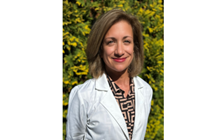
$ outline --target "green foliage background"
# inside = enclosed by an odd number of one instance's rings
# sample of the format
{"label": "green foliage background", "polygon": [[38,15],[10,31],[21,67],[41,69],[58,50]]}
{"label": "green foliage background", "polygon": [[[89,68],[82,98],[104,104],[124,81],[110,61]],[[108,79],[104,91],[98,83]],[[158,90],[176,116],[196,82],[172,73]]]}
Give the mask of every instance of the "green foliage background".
{"label": "green foliage background", "polygon": [[63,0],[63,140],[65,139],[66,133],[66,119],[68,103],[68,99],[70,91],[75,85],[81,84],[88,79],[93,78],[89,74],[88,64],[86,58],[85,49],[88,35],[90,32],[91,27],[99,16],[104,13],[114,8],[118,8],[137,16],[143,27],[144,53],[145,55],[144,68],[142,72],[139,76],[149,83],[153,89],[153,98],[151,104],[152,105],[147,128],[145,139],[150,140],[164,140],[164,103],[163,99],[164,85],[163,81],[164,67],[164,63],[163,59],[164,53],[163,43],[164,45],[163,34],[164,27],[163,12],[163,1],[161,0],[114,0],[67,0]]}

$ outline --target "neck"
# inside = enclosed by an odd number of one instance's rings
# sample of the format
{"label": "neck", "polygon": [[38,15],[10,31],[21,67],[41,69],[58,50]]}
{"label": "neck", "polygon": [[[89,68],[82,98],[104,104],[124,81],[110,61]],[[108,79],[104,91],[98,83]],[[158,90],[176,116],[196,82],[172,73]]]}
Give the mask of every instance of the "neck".
{"label": "neck", "polygon": [[116,72],[106,71],[106,72],[117,85],[129,85],[130,83],[130,79],[129,74],[127,70],[128,69],[125,70],[121,72]]}

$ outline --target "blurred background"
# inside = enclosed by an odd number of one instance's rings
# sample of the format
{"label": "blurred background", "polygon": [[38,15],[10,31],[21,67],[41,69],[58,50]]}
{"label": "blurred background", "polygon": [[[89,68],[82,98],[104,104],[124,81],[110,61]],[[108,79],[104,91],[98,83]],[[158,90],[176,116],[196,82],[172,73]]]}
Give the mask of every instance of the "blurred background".
{"label": "blurred background", "polygon": [[115,8],[121,9],[136,16],[139,20],[142,25],[143,29],[142,33],[143,37],[145,59],[144,64],[144,68],[139,76],[143,79],[150,84],[153,89],[153,98],[151,104],[151,110],[150,115],[148,121],[147,130],[145,136],[145,140],[164,140],[164,68],[164,37],[163,39],[164,31],[164,15],[163,0],[110,0],[63,0],[63,140],[65,139],[66,135],[66,119],[68,104],[68,100],[69,94],[72,88],[77,85],[84,83],[88,79],[92,78],[89,72],[85,51],[87,39],[90,32],[92,26],[98,17],[104,13]]}

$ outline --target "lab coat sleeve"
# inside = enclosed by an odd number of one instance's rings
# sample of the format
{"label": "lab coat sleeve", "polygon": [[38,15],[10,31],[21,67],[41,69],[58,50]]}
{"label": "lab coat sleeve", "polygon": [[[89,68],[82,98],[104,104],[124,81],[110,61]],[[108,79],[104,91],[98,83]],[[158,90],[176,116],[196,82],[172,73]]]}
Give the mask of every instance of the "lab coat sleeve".
{"label": "lab coat sleeve", "polygon": [[153,95],[153,91],[151,87],[150,88],[150,93],[148,106],[149,110],[148,111],[148,116],[149,116],[151,108],[151,103]]}
{"label": "lab coat sleeve", "polygon": [[72,90],[69,97],[68,111],[67,118],[66,131],[67,137],[66,135],[66,140],[83,140],[85,136],[86,124],[87,119],[86,114],[86,106],[84,100],[80,95],[80,93],[78,93],[78,88],[77,86],[72,89]]}

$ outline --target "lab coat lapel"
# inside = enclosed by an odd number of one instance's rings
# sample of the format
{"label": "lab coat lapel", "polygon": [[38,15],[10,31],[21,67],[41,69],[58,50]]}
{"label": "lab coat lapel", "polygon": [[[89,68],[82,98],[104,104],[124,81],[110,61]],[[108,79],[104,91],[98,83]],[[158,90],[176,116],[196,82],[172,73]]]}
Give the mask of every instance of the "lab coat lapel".
{"label": "lab coat lapel", "polygon": [[146,113],[142,111],[142,109],[144,106],[145,101],[146,99],[143,94],[144,94],[143,91],[143,84],[137,80],[137,77],[134,77],[135,91],[135,119],[133,131],[133,138],[135,138],[135,134],[138,130],[139,132],[139,124],[140,124],[144,123],[140,121],[142,120],[141,116],[143,116],[140,114]]}
{"label": "lab coat lapel", "polygon": [[128,140],[129,140],[129,137],[126,124],[124,118],[122,114],[119,106],[110,88],[108,84],[107,79],[105,74],[104,73],[101,77],[96,80],[96,90],[99,91],[105,91],[105,95],[106,94],[102,100],[101,103],[112,116],[118,124],[124,133]]}

